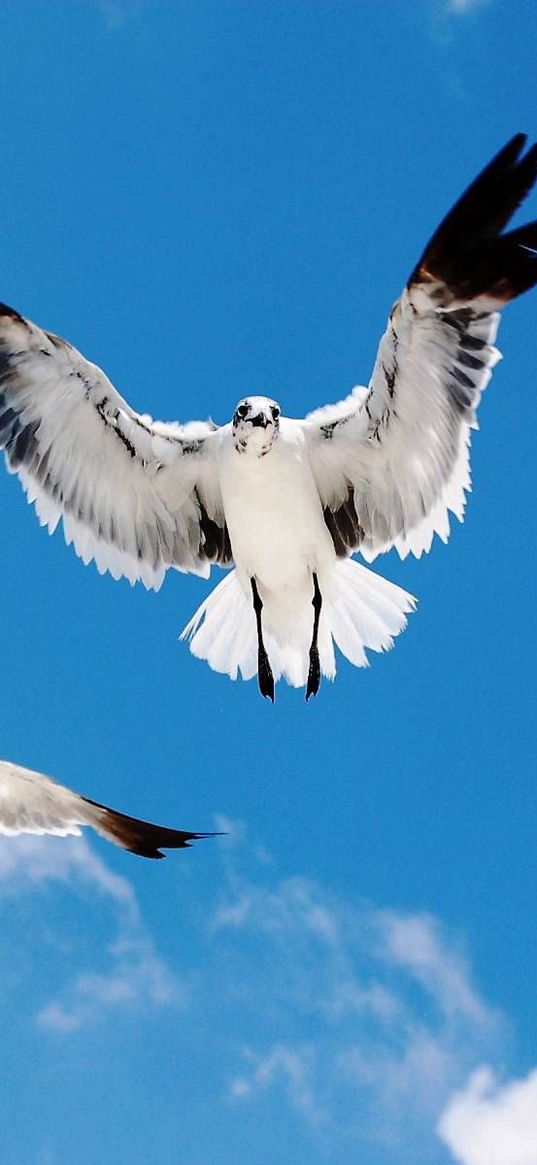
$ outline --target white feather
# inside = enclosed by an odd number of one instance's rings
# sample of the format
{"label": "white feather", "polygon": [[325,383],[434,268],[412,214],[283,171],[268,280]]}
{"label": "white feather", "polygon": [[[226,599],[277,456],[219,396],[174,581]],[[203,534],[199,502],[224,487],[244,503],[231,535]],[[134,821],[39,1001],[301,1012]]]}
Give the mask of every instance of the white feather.
{"label": "white feather", "polygon": [[[394,639],[406,626],[406,615],[415,608],[415,600],[407,592],[357,563],[348,560],[334,563],[328,599],[322,609],[319,630],[319,651],[322,675],[332,680],[336,673],[333,642],[354,666],[368,666],[366,648],[378,652],[390,649]],[[190,639],[190,650],[196,657],[207,661],[212,669],[236,680],[239,673],[247,680],[257,671],[257,648],[256,623],[249,595],[241,585],[236,571],[231,571],[200,606],[181,634],[181,639]],[[290,603],[283,620],[279,603],[265,602],[263,610],[263,625],[265,642],[275,680],[284,677],[291,686],[302,687],[307,681],[312,630],[311,601],[308,607],[299,595],[294,603]]]}

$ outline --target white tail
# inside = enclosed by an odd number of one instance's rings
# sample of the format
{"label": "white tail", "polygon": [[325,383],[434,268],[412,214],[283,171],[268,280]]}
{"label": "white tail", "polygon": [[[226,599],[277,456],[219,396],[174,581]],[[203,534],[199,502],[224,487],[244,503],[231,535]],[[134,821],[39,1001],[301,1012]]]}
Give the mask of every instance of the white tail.
{"label": "white tail", "polygon": [[[322,675],[333,680],[336,670],[333,642],[351,663],[360,667],[369,665],[365,649],[380,651],[391,649],[394,637],[406,627],[406,614],[415,608],[416,600],[404,590],[356,562],[349,559],[335,563],[326,586],[320,581],[323,604],[320,618],[318,643]],[[212,669],[236,679],[240,670],[243,679],[251,679],[257,673],[257,632],[251,594],[243,589],[233,569],[204,601],[182,632],[180,639],[190,639],[190,649],[196,657],[207,661]],[[293,687],[305,686],[308,674],[309,652],[313,628],[312,590],[273,595],[260,590],[263,603],[262,620],[264,640],[275,681],[283,676]]]}

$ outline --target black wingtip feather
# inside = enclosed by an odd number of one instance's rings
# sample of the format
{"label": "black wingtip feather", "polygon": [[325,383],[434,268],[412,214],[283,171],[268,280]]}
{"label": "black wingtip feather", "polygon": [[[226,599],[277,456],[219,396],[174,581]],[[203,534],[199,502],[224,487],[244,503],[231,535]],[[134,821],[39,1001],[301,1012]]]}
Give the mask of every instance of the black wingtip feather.
{"label": "black wingtip feather", "polygon": [[88,798],[82,798],[89,804],[102,811],[101,823],[103,830],[121,847],[139,856],[151,859],[160,859],[166,856],[160,849],[189,848],[193,841],[222,835],[217,832],[192,832],[172,829],[123,814]]}
{"label": "black wingtip feather", "polygon": [[485,295],[501,303],[513,298],[537,283],[537,233],[535,222],[504,235],[500,234],[537,180],[537,144],[522,153],[527,140],[526,135],[519,133],[512,138],[477,177],[443,220],[431,238],[409,281],[409,287],[422,281],[443,283],[453,298],[470,300]]}

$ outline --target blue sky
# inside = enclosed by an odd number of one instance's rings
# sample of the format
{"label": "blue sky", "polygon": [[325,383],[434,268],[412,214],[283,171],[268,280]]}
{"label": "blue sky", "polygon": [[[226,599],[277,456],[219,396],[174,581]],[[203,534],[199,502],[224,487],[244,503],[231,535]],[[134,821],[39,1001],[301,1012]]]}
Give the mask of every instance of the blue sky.
{"label": "blue sky", "polygon": [[[482,404],[473,450],[474,489],[465,524],[421,562],[385,558],[380,570],[419,597],[419,608],[393,650],[364,672],[341,663],[337,680],[306,706],[300,693],[281,686],[273,709],[252,684],[232,684],[192,658],[176,637],[208,588],[199,580],[171,574],[158,596],[101,577],[38,527],[14,479],[0,475],[4,683],[0,712],[2,755],[48,773],[118,808],[183,828],[228,828],[229,837],[153,865],[112,850],[97,840],[2,839],[0,850],[1,984],[4,1071],[0,1083],[5,1165],[128,1165],[139,1157],[169,1165],[297,1164],[535,1165],[537,1130],[534,889],[537,877],[535,762],[535,481],[534,382],[536,293],[506,311],[498,341],[505,357]],[[503,0],[421,0],[376,4],[338,0],[32,3],[2,4],[1,298],[70,340],[106,371],[135,408],[166,419],[228,418],[235,400],[249,392],[274,394],[293,415],[341,397],[368,378],[387,312],[440,216],[490,155],[515,131],[537,134],[534,6]],[[515,1136],[515,1156],[498,1149],[507,1124]],[[535,193],[523,214],[537,217]]]}

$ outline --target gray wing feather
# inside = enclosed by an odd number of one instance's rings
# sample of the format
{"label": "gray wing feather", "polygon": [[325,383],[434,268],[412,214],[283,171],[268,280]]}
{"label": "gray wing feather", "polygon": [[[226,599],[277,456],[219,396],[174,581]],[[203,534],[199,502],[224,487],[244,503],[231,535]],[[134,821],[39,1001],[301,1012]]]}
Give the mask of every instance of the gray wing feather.
{"label": "gray wing feather", "polygon": [[40,329],[9,308],[0,305],[0,447],[5,449],[8,470],[17,474],[42,523],[52,532],[62,519],[66,539],[86,563],[94,559],[100,572],[110,571],[115,578],[125,576],[133,583],[139,579],[148,587],[159,588],[168,567],[208,575],[211,561],[227,563],[231,557],[214,458],[214,424],[199,421],[188,425],[165,424],[136,413],[118,393],[103,372],[68,343]]}

